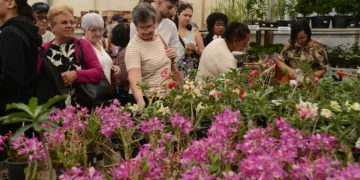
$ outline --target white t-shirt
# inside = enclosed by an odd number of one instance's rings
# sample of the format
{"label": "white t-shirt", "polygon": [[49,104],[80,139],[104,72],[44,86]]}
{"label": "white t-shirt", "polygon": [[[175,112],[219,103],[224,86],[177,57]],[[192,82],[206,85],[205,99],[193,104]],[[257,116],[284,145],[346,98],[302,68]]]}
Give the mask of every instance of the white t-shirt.
{"label": "white t-shirt", "polygon": [[96,53],[102,67],[106,77],[110,84],[111,82],[111,71],[113,63],[112,59],[111,58],[102,46],[99,47],[101,47],[101,51],[100,52],[97,48],[93,47]]}
{"label": "white t-shirt", "polygon": [[[174,22],[169,19],[165,18],[164,20],[163,18],[157,29],[155,33],[159,34],[163,37],[169,48],[171,48],[175,49],[177,53],[177,57],[181,56],[178,51],[178,47],[180,42],[178,33],[177,28]],[[132,22],[131,21],[130,32],[130,38],[132,38],[136,35],[137,31],[135,24]]]}
{"label": "white t-shirt", "polygon": [[237,68],[237,62],[233,55],[228,48],[228,47],[224,39],[216,39],[211,42],[204,50],[200,59],[199,70],[197,74],[196,80],[198,81],[202,81],[202,77],[204,77],[211,76],[209,77],[219,78],[221,73],[226,73],[231,70],[229,69],[233,69]]}
{"label": "white t-shirt", "polygon": [[43,36],[42,34],[43,43],[46,43],[54,39],[55,39],[55,35],[51,32],[50,31],[46,31],[46,32]]}

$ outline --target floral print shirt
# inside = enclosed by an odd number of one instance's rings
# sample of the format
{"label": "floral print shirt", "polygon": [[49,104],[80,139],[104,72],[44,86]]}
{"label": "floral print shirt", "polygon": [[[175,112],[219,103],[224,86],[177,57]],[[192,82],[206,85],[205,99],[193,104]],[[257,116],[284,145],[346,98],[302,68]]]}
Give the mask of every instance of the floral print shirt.
{"label": "floral print shirt", "polygon": [[122,48],[124,49],[121,49],[117,56],[117,57],[114,62],[114,66],[115,65],[119,66],[121,74],[119,78],[116,78],[116,87],[117,85],[119,89],[123,90],[128,91],[130,86],[130,83],[128,79],[128,73],[126,68],[125,61],[126,48]]}
{"label": "floral print shirt", "polygon": [[309,46],[304,48],[297,44],[296,43],[294,48],[291,44],[291,42],[287,42],[284,48],[280,54],[279,59],[285,62],[285,64],[291,68],[295,68],[296,69],[299,64],[303,63],[307,63],[311,65],[312,69],[317,70],[326,70],[328,66],[328,61],[325,49],[324,49],[322,44],[318,41],[313,39],[309,42]]}

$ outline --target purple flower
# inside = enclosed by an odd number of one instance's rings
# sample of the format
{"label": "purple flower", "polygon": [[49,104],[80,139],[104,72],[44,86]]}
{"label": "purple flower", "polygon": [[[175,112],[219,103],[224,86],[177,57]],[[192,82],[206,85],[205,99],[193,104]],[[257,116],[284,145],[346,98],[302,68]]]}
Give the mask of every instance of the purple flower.
{"label": "purple flower", "polygon": [[145,120],[140,122],[139,130],[144,133],[147,134],[155,133],[160,132],[162,132],[164,128],[165,127],[157,117],[154,117],[149,120],[150,121],[145,121]]}
{"label": "purple flower", "polygon": [[99,171],[98,171],[93,167],[88,168],[90,169],[84,170],[82,169],[84,168],[79,168],[73,167],[70,171],[66,172],[59,177],[60,180],[97,180],[105,180],[105,176],[101,175]]}
{"label": "purple flower", "polygon": [[191,167],[191,168],[180,175],[181,176],[180,180],[210,180],[215,179],[215,176],[211,175],[208,167],[204,166],[200,167],[201,166],[193,166],[195,167]]}
{"label": "purple flower", "polygon": [[330,180],[360,180],[360,169],[359,164],[349,164],[348,167],[345,168],[334,176],[335,177]]}
{"label": "purple flower", "polygon": [[186,135],[190,133],[192,130],[193,126],[192,122],[184,117],[179,115],[179,113],[175,113],[174,117],[171,117],[169,120],[169,121],[172,125],[173,128],[177,129],[181,129],[181,132]]}
{"label": "purple flower", "polygon": [[7,136],[1,136],[0,134],[0,151],[4,150],[1,146],[4,144],[7,138]]}
{"label": "purple flower", "polygon": [[40,161],[44,161],[46,157],[45,154],[42,144],[38,139],[34,137],[29,139],[24,136],[19,136],[18,138],[14,140],[11,144],[13,149],[14,149],[17,151],[17,155],[21,157],[27,158],[27,162]]}

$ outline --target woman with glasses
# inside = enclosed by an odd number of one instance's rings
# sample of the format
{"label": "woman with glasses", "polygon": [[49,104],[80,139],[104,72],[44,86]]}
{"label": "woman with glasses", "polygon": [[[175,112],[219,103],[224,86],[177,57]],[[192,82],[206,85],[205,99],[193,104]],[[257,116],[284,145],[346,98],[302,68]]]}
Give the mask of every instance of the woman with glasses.
{"label": "woman with glasses", "polygon": [[108,54],[103,47],[101,43],[102,34],[104,31],[104,21],[102,17],[98,14],[94,13],[89,13],[85,15],[84,15],[81,22],[82,22],[82,26],[80,26],[84,29],[85,33],[85,39],[90,42],[90,43],[95,51],[108,81],[111,83],[111,71],[113,71],[113,76],[117,77],[119,74],[120,68],[117,66],[113,65],[113,63],[112,59]]}
{"label": "woman with glasses", "polygon": [[228,18],[225,14],[216,12],[211,14],[207,17],[206,24],[207,22],[208,33],[207,35],[204,39],[204,43],[205,47],[209,44],[215,39],[222,38],[223,36],[224,31],[228,23]]}
{"label": "woman with glasses", "polygon": [[[43,49],[46,53],[46,57],[56,68],[57,72],[61,74],[65,87],[69,88],[69,90],[71,97],[75,98],[75,91],[77,83],[98,83],[105,77],[103,69],[92,45],[87,40],[83,39],[78,40],[75,36],[75,27],[76,23],[74,17],[74,11],[72,7],[64,4],[56,4],[51,7],[48,14],[51,29],[55,35],[55,39],[47,43],[43,44]],[[39,76],[46,75],[46,73],[42,65],[42,63],[44,56],[39,58],[38,70]],[[56,95],[56,89],[51,90],[51,87],[49,87],[47,94],[42,97],[46,99]],[[79,55],[80,46],[82,51],[82,56]],[[81,57],[84,63],[82,66],[81,61]]]}
{"label": "woman with glasses", "polygon": [[151,96],[150,91],[145,91],[146,95],[142,91],[137,85],[139,83],[147,83],[148,87],[151,88],[161,87],[161,83],[167,78],[161,76],[161,72],[166,69],[170,71],[173,66],[172,61],[166,54],[167,45],[165,43],[161,35],[155,33],[156,9],[147,3],[141,3],[135,7],[132,13],[132,19],[137,30],[137,32],[128,45],[126,50],[125,61],[130,84],[130,94],[132,94],[134,99],[132,103],[136,103],[143,108],[147,104],[146,101],[145,95]]}
{"label": "woman with glasses", "polygon": [[[320,42],[312,38],[311,37],[312,33],[308,22],[304,21],[298,21],[292,25],[291,35],[291,39],[287,42],[279,57],[277,61],[277,66],[276,70],[277,81],[284,83],[285,81],[289,81],[289,79],[294,79],[298,78],[301,74],[298,68],[304,65],[305,63],[311,66],[311,68],[315,71],[314,75],[320,78],[327,72],[328,62],[325,50]],[[291,78],[282,75],[282,71],[287,71]],[[263,75],[265,75],[272,70],[268,68]]]}
{"label": "woman with glasses", "polygon": [[36,20],[36,25],[39,29],[39,34],[42,36],[43,42],[44,43],[48,42],[54,39],[55,37],[53,33],[47,30],[49,25],[49,22],[47,18],[47,14],[50,8],[48,4],[41,2],[36,2],[38,3],[34,3],[32,7],[34,11],[34,13]]}

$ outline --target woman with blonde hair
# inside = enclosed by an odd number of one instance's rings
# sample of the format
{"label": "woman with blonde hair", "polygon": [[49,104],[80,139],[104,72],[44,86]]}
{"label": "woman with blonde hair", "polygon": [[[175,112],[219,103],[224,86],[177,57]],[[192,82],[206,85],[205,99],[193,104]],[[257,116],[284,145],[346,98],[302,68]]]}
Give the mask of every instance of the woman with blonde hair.
{"label": "woman with blonde hair", "polygon": [[[47,43],[42,46],[46,54],[45,57],[39,57],[38,71],[41,76],[47,74],[42,66],[42,60],[49,60],[56,68],[56,73],[60,74],[63,80],[65,87],[69,89],[72,100],[76,100],[77,93],[75,91],[79,83],[98,83],[103,79],[105,75],[98,58],[91,44],[84,39],[77,39],[75,36],[75,27],[76,23],[74,17],[74,12],[72,7],[64,4],[55,4],[49,9],[48,17],[52,31],[55,35],[55,39]],[[50,87],[47,95],[43,95],[43,98],[50,98],[57,94],[58,89],[54,85]],[[81,51],[83,56],[79,55]]]}

